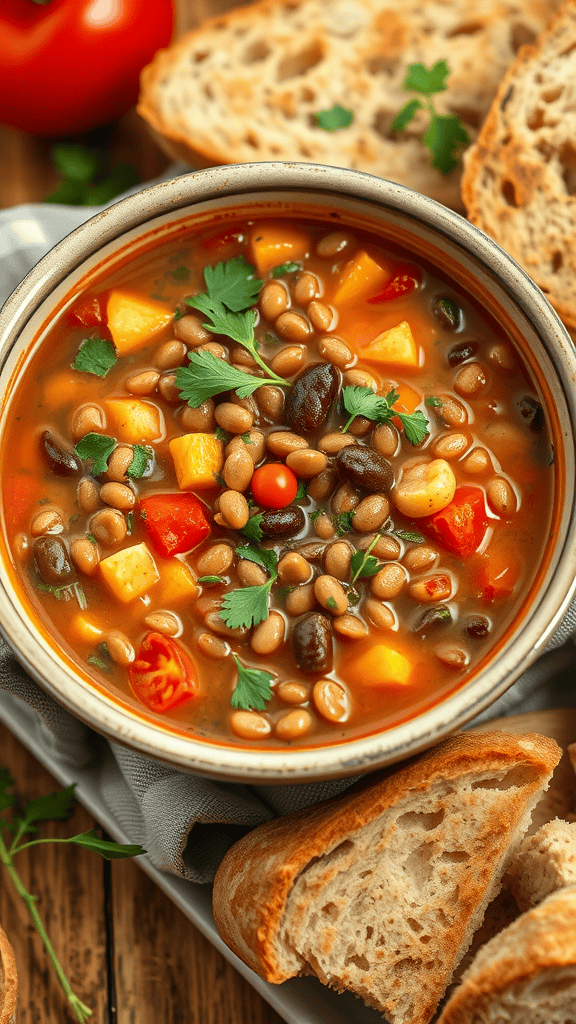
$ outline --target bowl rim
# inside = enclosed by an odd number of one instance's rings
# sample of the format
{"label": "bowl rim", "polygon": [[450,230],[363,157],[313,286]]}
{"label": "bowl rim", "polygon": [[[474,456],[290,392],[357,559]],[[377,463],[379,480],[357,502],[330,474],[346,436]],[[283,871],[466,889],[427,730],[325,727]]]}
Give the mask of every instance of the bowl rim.
{"label": "bowl rim", "polygon": [[[566,485],[565,501],[570,501],[571,513],[562,546],[554,553],[567,564],[548,581],[544,592],[534,596],[530,616],[503,650],[498,680],[487,686],[481,672],[430,709],[392,728],[324,746],[269,749],[225,745],[175,733],[165,726],[144,721],[87,685],[82,687],[82,707],[78,703],[78,680],[55,650],[47,679],[43,650],[30,623],[22,621],[4,580],[0,588],[0,631],[26,670],[59,704],[110,740],[117,741],[170,766],[228,781],[279,782],[314,781],[360,774],[407,757],[428,747],[462,726],[500,696],[534,660],[560,622],[576,590],[576,526],[574,486]],[[0,369],[31,316],[66,277],[103,246],[165,214],[172,214],[203,202],[258,192],[263,196],[290,190],[300,200],[327,192],[340,198],[358,200],[403,214],[468,253],[475,263],[502,282],[502,288],[555,355],[555,370],[564,394],[571,430],[565,437],[573,463],[576,432],[576,354],[569,335],[538,286],[502,248],[454,211],[399,184],[358,171],[306,163],[268,162],[215,167],[193,172],[150,186],[104,209],[67,235],[36,264],[0,309]]]}

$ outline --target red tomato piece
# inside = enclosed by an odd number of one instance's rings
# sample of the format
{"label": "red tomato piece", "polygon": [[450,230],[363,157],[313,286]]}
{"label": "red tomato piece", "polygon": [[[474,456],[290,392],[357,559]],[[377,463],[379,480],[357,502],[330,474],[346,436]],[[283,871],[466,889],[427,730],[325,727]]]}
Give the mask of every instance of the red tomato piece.
{"label": "red tomato piece", "polygon": [[255,470],[251,483],[252,493],[257,504],[265,508],[277,510],[289,505],[295,499],[298,488],[298,479],[292,470],[282,463],[268,463]]}
{"label": "red tomato piece", "polygon": [[486,554],[481,556],[477,579],[479,591],[479,596],[484,602],[489,604],[495,601],[504,599],[511,596],[521,575],[522,567],[520,561],[512,552],[499,549],[494,551],[489,548]]}
{"label": "red tomato piece", "polygon": [[376,295],[369,298],[367,302],[371,304],[377,304],[399,298],[409,293],[417,288],[421,282],[421,271],[416,265],[409,263],[405,263],[397,266],[393,276]]}
{"label": "red tomato piece", "polygon": [[202,241],[202,249],[213,252],[228,248],[239,243],[243,233],[239,230],[230,230],[225,232],[212,235]]}
{"label": "red tomato piece", "polygon": [[418,520],[419,525],[425,534],[442,545],[446,549],[460,558],[466,558],[472,555],[479,547],[488,528],[488,517],[486,509],[484,494],[481,488],[467,485],[457,488],[451,503],[443,509],[433,515]]}
{"label": "red tomato piece", "polygon": [[107,323],[105,308],[99,297],[92,296],[81,299],[67,314],[67,320],[71,325],[76,326],[94,327],[103,325]]}
{"label": "red tomato piece", "polygon": [[156,552],[166,557],[188,551],[196,546],[210,534],[211,526],[206,507],[193,493],[157,493],[141,500],[140,505],[144,527]]}
{"label": "red tomato piece", "polygon": [[144,637],[136,660],[130,664],[128,671],[130,685],[136,697],[152,711],[163,713],[197,696],[198,692],[198,683],[196,666],[185,648],[174,640],[160,633],[150,632]]}

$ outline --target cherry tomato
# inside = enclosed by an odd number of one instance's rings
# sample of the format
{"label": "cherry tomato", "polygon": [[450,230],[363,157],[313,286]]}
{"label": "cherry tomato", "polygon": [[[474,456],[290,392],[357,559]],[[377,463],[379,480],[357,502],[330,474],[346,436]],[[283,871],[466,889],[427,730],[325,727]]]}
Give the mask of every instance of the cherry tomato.
{"label": "cherry tomato", "polygon": [[136,697],[152,711],[163,713],[197,696],[198,692],[197,669],[187,651],[176,641],[160,633],[150,632],[144,637],[137,658],[129,667],[128,671],[130,684]]}
{"label": "cherry tomato", "polygon": [[157,493],[141,499],[140,508],[144,514],[143,524],[156,551],[163,556],[167,557],[190,550],[207,537],[212,532],[206,507],[193,493]]}
{"label": "cherry tomato", "polygon": [[295,498],[298,488],[298,481],[296,476],[290,468],[281,463],[268,463],[255,470],[251,483],[252,493],[257,504],[267,509],[280,509],[290,504]]}
{"label": "cherry tomato", "polygon": [[63,136],[85,132],[122,115],[135,103],[138,95],[140,71],[158,49],[168,44],[172,36],[173,12],[171,0],[113,0],[53,0],[40,4],[30,0],[2,0],[0,7],[0,122],[30,133],[45,136]]}

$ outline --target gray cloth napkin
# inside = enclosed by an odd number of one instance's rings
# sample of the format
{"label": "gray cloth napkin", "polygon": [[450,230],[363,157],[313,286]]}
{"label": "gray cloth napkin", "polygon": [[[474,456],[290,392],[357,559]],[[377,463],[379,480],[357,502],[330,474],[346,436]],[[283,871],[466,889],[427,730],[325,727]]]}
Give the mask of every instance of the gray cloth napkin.
{"label": "gray cloth napkin", "polygon": [[[276,815],[283,815],[345,790],[354,780],[287,786],[248,786],[216,782],[173,770],[118,744],[106,741],[59,706],[21,668],[4,642],[0,640],[0,719],[4,709],[10,709],[25,726],[27,735],[57,762],[69,767],[90,768],[106,806],[132,842],[142,844],[155,867],[197,882],[210,882],[225,851],[244,833]],[[80,208],[34,204],[13,208],[0,213],[0,304],[33,266],[61,238],[104,207]],[[576,601],[571,607],[543,656],[487,711],[470,725],[498,716],[561,707],[576,707],[576,649],[571,638],[576,630]],[[178,165],[171,168],[165,179],[188,169]]]}

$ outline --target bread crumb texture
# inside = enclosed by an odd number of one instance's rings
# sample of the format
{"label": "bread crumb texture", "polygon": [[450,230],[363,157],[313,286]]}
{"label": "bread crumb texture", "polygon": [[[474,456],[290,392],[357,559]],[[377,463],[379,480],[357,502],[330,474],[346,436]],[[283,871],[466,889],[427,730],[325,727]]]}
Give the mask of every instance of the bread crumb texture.
{"label": "bread crumb texture", "polygon": [[555,819],[542,827],[533,835],[524,840],[507,874],[507,881],[521,910],[526,910],[536,905],[552,892],[569,885],[576,885],[576,823]]}
{"label": "bread crumb texture", "polygon": [[218,931],[238,955],[270,981],[280,981],[299,973],[310,973],[337,990],[349,989],[387,1017],[391,1024],[426,1024],[432,1017],[489,904],[500,889],[502,876],[529,824],[531,812],[561,755],[555,742],[544,737],[489,733],[458,735],[398,769],[370,777],[348,794],[260,827],[239,842],[224,859],[215,881],[214,910]]}
{"label": "bread crumb texture", "polygon": [[550,895],[539,905],[521,916],[503,932],[493,938],[481,949],[439,1018],[437,1024],[576,1024],[576,886],[564,888]]}
{"label": "bread crumb texture", "polygon": [[546,294],[568,327],[576,330],[576,247],[574,243],[576,228],[576,2],[569,0],[536,45],[524,47],[504,78],[476,144],[467,150],[462,187],[464,201],[470,220],[489,234],[521,264]]}
{"label": "bread crumb texture", "polygon": [[[402,5],[373,0],[263,0],[212,20],[159,53],[142,73],[139,112],[149,122],[167,153],[194,166],[274,160],[310,161],[362,170],[399,182],[457,209],[462,209],[459,167],[446,176],[434,169],[420,139],[429,119],[421,110],[407,130],[396,135],[389,129],[392,118],[413,95],[402,88],[408,64],[421,61],[428,66],[446,58],[451,71],[446,90],[434,97],[438,113],[459,115],[472,140],[476,137],[503,75],[521,45],[533,41],[559,7],[558,0],[454,0],[407,0]],[[352,126],[332,133],[317,128],[314,115],[337,104],[354,111]]]}

